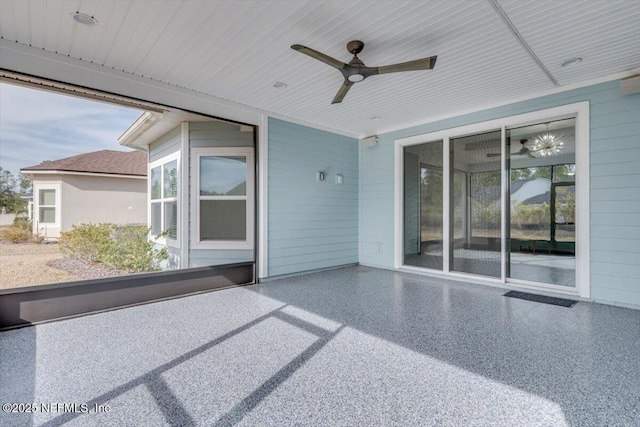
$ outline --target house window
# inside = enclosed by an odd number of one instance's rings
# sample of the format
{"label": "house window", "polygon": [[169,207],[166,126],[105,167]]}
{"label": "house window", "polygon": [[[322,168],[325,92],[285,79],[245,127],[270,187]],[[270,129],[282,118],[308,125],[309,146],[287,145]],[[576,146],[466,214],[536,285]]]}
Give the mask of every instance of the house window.
{"label": "house window", "polygon": [[179,161],[179,153],[161,159],[150,164],[149,182],[150,206],[150,223],[151,229],[150,234],[153,236],[158,236],[165,232],[164,237],[169,242],[178,240],[178,199],[179,171],[178,167]]}
{"label": "house window", "polygon": [[38,216],[40,224],[56,224],[56,189],[40,189],[38,197],[39,197],[39,216]]}
{"label": "house window", "polygon": [[253,213],[254,177],[253,148],[244,147],[234,148],[224,148],[197,148],[193,150],[192,165],[194,180],[193,187],[196,195],[192,209],[196,226],[193,230],[193,240],[196,246],[205,249],[253,249],[254,217]]}

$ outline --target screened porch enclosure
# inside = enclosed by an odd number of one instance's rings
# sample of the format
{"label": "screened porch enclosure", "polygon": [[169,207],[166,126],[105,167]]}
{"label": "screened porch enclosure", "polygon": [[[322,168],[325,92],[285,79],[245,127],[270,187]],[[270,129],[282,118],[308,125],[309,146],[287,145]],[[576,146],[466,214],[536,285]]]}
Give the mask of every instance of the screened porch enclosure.
{"label": "screened porch enclosure", "polygon": [[518,127],[504,127],[504,149],[501,129],[438,140],[405,146],[403,150],[403,191],[404,265],[454,273],[469,274],[493,278],[572,287],[576,286],[575,272],[576,232],[575,228],[576,200],[575,117]]}

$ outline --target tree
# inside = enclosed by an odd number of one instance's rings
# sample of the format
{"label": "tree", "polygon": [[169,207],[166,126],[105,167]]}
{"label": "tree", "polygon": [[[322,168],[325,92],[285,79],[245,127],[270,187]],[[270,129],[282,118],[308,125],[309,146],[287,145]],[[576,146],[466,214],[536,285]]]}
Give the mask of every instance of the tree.
{"label": "tree", "polygon": [[11,172],[0,167],[0,209],[4,209],[8,213],[18,213],[24,210],[26,206],[26,200],[22,199],[20,193],[16,189],[18,185],[18,181]]}
{"label": "tree", "polygon": [[19,179],[19,192],[22,196],[31,195],[32,193],[32,180],[30,179],[26,176],[21,173],[20,172]]}

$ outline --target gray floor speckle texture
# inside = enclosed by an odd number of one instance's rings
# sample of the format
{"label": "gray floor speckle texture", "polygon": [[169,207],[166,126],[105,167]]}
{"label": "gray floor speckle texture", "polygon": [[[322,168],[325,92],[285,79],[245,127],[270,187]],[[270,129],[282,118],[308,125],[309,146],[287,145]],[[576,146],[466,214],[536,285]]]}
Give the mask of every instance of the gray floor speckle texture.
{"label": "gray floor speckle texture", "polygon": [[571,309],[502,297],[505,290],[362,267],[348,268],[210,293],[0,333],[0,402],[79,403],[109,405],[110,412],[10,414],[0,412],[0,426],[124,426],[257,425],[262,426],[305,425],[562,426],[640,426],[640,311],[580,302]]}

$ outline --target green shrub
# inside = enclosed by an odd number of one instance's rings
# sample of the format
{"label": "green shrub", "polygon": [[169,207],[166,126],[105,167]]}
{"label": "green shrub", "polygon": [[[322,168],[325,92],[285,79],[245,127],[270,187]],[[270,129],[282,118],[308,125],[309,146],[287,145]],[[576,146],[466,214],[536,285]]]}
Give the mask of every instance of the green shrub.
{"label": "green shrub", "polygon": [[154,242],[148,239],[149,228],[143,225],[119,225],[107,223],[87,224],[73,227],[71,231],[62,233],[59,242],[61,251],[66,255],[89,262],[98,262],[110,267],[135,272],[155,271],[160,269],[159,263],[169,257],[166,248],[156,249]]}

